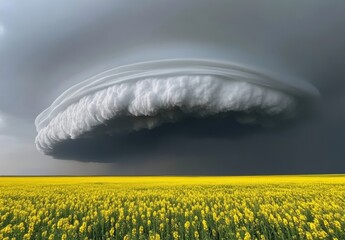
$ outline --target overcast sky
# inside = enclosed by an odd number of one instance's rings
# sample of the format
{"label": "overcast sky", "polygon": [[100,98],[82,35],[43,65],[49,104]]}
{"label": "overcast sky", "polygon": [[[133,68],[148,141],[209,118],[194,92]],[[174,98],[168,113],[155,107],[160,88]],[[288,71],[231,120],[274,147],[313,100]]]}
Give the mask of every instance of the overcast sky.
{"label": "overcast sky", "polygon": [[[219,1],[215,2],[195,0],[191,1],[105,1],[87,0],[73,1],[65,0],[55,1],[33,0],[29,1],[11,0],[0,0],[0,175],[39,174],[215,174],[341,173],[345,172],[345,50],[345,2],[340,0],[270,1]],[[273,129],[265,129],[210,119],[198,121],[190,120],[181,123],[164,125],[159,129],[137,133],[137,139],[126,139],[119,148],[116,140],[103,137],[92,142],[91,152],[82,151],[86,146],[79,142],[70,144],[53,158],[37,151],[34,143],[36,132],[34,121],[37,115],[50,105],[64,90],[85,79],[113,67],[151,60],[159,60],[169,58],[204,58],[226,61],[250,66],[287,78],[292,78],[310,82],[320,91],[320,99],[316,100],[313,106],[301,112],[295,121]],[[101,147],[114,144],[114,150],[105,157]]]}

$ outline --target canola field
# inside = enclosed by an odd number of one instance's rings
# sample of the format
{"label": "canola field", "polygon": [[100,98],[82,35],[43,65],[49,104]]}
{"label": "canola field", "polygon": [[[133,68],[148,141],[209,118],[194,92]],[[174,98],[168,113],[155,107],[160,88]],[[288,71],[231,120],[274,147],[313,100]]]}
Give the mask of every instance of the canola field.
{"label": "canola field", "polygon": [[345,175],[326,175],[312,176],[268,176],[246,177],[4,177],[0,178],[0,239],[126,239],[246,239],[345,239]]}

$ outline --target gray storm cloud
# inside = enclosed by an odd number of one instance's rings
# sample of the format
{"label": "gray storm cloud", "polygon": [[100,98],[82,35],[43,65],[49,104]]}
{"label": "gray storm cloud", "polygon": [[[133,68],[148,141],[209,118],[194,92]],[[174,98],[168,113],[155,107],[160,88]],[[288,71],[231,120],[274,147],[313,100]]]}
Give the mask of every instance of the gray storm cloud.
{"label": "gray storm cloud", "polygon": [[268,119],[290,119],[294,117],[300,100],[318,97],[318,91],[310,84],[304,81],[286,81],[280,80],[239,65],[223,62],[205,60],[175,59],[140,63],[112,69],[97,75],[70,88],[54,101],[52,105],[40,114],[36,119],[35,123],[37,131],[36,144],[38,150],[48,154],[53,151],[56,145],[67,140],[85,137],[91,137],[89,133],[99,126],[107,125],[108,121],[118,120],[117,124],[101,134],[112,135],[121,132],[128,132],[159,127],[163,123],[180,121],[185,118],[192,117],[202,118],[227,113],[236,113],[231,116],[240,123],[263,124]]}

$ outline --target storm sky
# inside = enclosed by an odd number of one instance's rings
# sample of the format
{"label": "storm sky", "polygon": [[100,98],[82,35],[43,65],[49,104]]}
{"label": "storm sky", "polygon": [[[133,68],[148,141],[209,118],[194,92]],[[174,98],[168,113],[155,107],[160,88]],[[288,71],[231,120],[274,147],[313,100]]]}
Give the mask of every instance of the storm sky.
{"label": "storm sky", "polygon": [[[345,173],[345,67],[345,2],[336,0],[276,1],[216,1],[153,1],[138,2],[122,1],[52,1],[34,0],[30,1],[0,0],[0,175],[61,174],[99,175],[106,174],[137,175],[145,174],[229,175],[250,174]],[[99,126],[85,137],[73,140],[69,139],[54,146],[54,152],[47,155],[37,151],[35,144],[36,130],[34,122],[36,117],[67,89],[106,70],[130,64],[167,59],[188,59],[209,59],[237,64],[269,74],[290,83],[306,82],[318,89],[320,96],[309,102],[300,102],[295,118],[287,121],[275,118],[272,126],[238,123],[232,114],[219,117],[208,116],[202,118],[191,116],[181,121],[166,123],[157,127],[114,136],[103,135],[104,126]],[[119,121],[109,121],[106,126],[107,130],[118,127]]]}

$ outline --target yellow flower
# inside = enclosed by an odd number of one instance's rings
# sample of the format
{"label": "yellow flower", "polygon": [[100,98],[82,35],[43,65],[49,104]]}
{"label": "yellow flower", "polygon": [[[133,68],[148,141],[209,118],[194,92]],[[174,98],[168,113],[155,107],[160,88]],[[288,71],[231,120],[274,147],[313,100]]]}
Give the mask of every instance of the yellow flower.
{"label": "yellow flower", "polygon": [[31,239],[30,233],[29,235],[28,233],[24,235],[23,238],[25,240],[27,240]]}
{"label": "yellow flower", "polygon": [[164,223],[160,223],[160,228],[159,226],[160,231],[163,231],[164,229]]}
{"label": "yellow flower", "polygon": [[283,224],[286,226],[290,225],[289,224],[287,219],[285,218],[283,218]]}
{"label": "yellow flower", "polygon": [[179,235],[177,231],[174,231],[173,233],[173,237],[175,240],[179,239]]}
{"label": "yellow flower", "polygon": [[161,239],[159,234],[154,234],[156,235],[150,236],[150,240],[160,240]]}
{"label": "yellow flower", "polygon": [[199,235],[198,231],[195,231],[194,233],[194,237],[195,239],[199,239]]}
{"label": "yellow flower", "polygon": [[139,228],[139,233],[142,234],[143,234],[144,230],[144,228],[145,227],[141,226]]}
{"label": "yellow flower", "polygon": [[306,239],[309,240],[313,240],[312,234],[310,232],[306,232]]}
{"label": "yellow flower", "polygon": [[124,236],[123,240],[130,240],[130,238],[128,234]]}
{"label": "yellow flower", "polygon": [[207,223],[206,220],[203,220],[202,222],[203,228],[206,232],[208,229]]}
{"label": "yellow flower", "polygon": [[190,222],[188,221],[186,221],[184,225],[185,229],[188,231],[190,226]]}
{"label": "yellow flower", "polygon": [[248,232],[246,232],[244,238],[244,240],[250,240],[251,238],[251,234]]}
{"label": "yellow flower", "polygon": [[341,225],[339,221],[334,221],[334,226],[340,230],[341,230]]}

